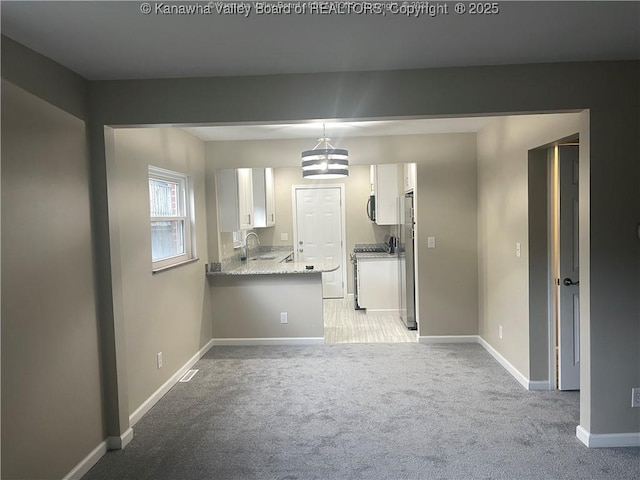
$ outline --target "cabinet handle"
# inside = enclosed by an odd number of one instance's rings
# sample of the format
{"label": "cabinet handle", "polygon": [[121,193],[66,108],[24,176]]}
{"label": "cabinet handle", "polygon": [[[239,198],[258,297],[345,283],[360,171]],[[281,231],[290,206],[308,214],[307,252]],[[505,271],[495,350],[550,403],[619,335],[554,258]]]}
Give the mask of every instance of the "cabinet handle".
{"label": "cabinet handle", "polygon": [[272,212],[271,216],[271,220],[273,223],[274,219],[274,215]]}
{"label": "cabinet handle", "polygon": [[251,214],[248,214],[248,223],[250,226],[251,222]]}

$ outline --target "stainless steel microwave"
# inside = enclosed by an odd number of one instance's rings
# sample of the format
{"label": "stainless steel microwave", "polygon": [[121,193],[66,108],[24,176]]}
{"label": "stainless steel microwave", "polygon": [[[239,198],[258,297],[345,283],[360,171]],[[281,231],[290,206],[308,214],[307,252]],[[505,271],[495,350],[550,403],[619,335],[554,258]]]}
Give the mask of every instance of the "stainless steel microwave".
{"label": "stainless steel microwave", "polygon": [[376,218],[375,213],[375,195],[370,195],[370,196],[367,202],[367,208],[366,206],[367,214],[368,218],[372,221],[375,222]]}

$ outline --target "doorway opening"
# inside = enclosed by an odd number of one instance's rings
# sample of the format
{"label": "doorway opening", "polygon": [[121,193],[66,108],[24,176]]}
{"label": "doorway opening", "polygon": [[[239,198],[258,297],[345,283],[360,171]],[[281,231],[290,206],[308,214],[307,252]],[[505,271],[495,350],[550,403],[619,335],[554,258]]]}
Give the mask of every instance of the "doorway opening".
{"label": "doorway opening", "polygon": [[[398,310],[354,309],[354,298],[348,287],[354,281],[348,282],[349,276],[353,273],[347,260],[348,241],[347,226],[348,224],[357,244],[364,235],[360,230],[369,222],[363,220],[364,212],[360,204],[346,205],[345,193],[349,184],[352,194],[360,188],[364,193],[368,193],[368,183],[359,181],[370,178],[364,175],[365,167],[353,167],[353,177],[344,184],[315,184],[291,185],[292,203],[294,252],[297,261],[337,263],[339,267],[335,272],[322,273],[324,334],[325,344],[350,343],[417,343],[416,331],[407,329],[402,321]],[[393,281],[397,279],[399,273],[394,270]],[[395,225],[385,228],[394,230],[399,227]],[[371,239],[375,240],[375,235],[371,235]],[[394,257],[397,264],[399,259]]]}
{"label": "doorway opening", "polygon": [[580,307],[579,282],[579,137],[575,135],[529,151],[528,179],[529,197],[529,239],[530,255],[529,259],[530,369],[532,389],[567,390],[580,390]]}

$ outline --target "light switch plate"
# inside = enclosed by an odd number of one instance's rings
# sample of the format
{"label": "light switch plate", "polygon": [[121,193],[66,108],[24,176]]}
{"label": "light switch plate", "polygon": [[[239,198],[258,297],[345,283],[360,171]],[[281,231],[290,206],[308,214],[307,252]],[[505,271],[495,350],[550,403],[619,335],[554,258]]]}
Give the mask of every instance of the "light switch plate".
{"label": "light switch plate", "polygon": [[427,248],[436,248],[436,237],[427,237]]}
{"label": "light switch plate", "polygon": [[522,243],[518,242],[516,244],[516,255],[519,259],[521,256],[521,244]]}
{"label": "light switch plate", "polygon": [[640,408],[640,388],[632,388],[632,405],[630,405],[634,408]]}
{"label": "light switch plate", "polygon": [[283,241],[287,241],[288,239],[288,233],[281,233],[280,236],[280,240]]}

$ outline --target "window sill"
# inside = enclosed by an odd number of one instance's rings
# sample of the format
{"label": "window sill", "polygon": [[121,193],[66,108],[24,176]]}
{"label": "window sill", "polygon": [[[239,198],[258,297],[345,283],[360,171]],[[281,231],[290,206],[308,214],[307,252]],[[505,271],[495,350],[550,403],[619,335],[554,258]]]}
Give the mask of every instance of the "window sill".
{"label": "window sill", "polygon": [[181,262],[166,266],[151,270],[153,275],[167,271],[176,268],[193,263],[198,262],[200,259],[197,257],[190,259]]}

